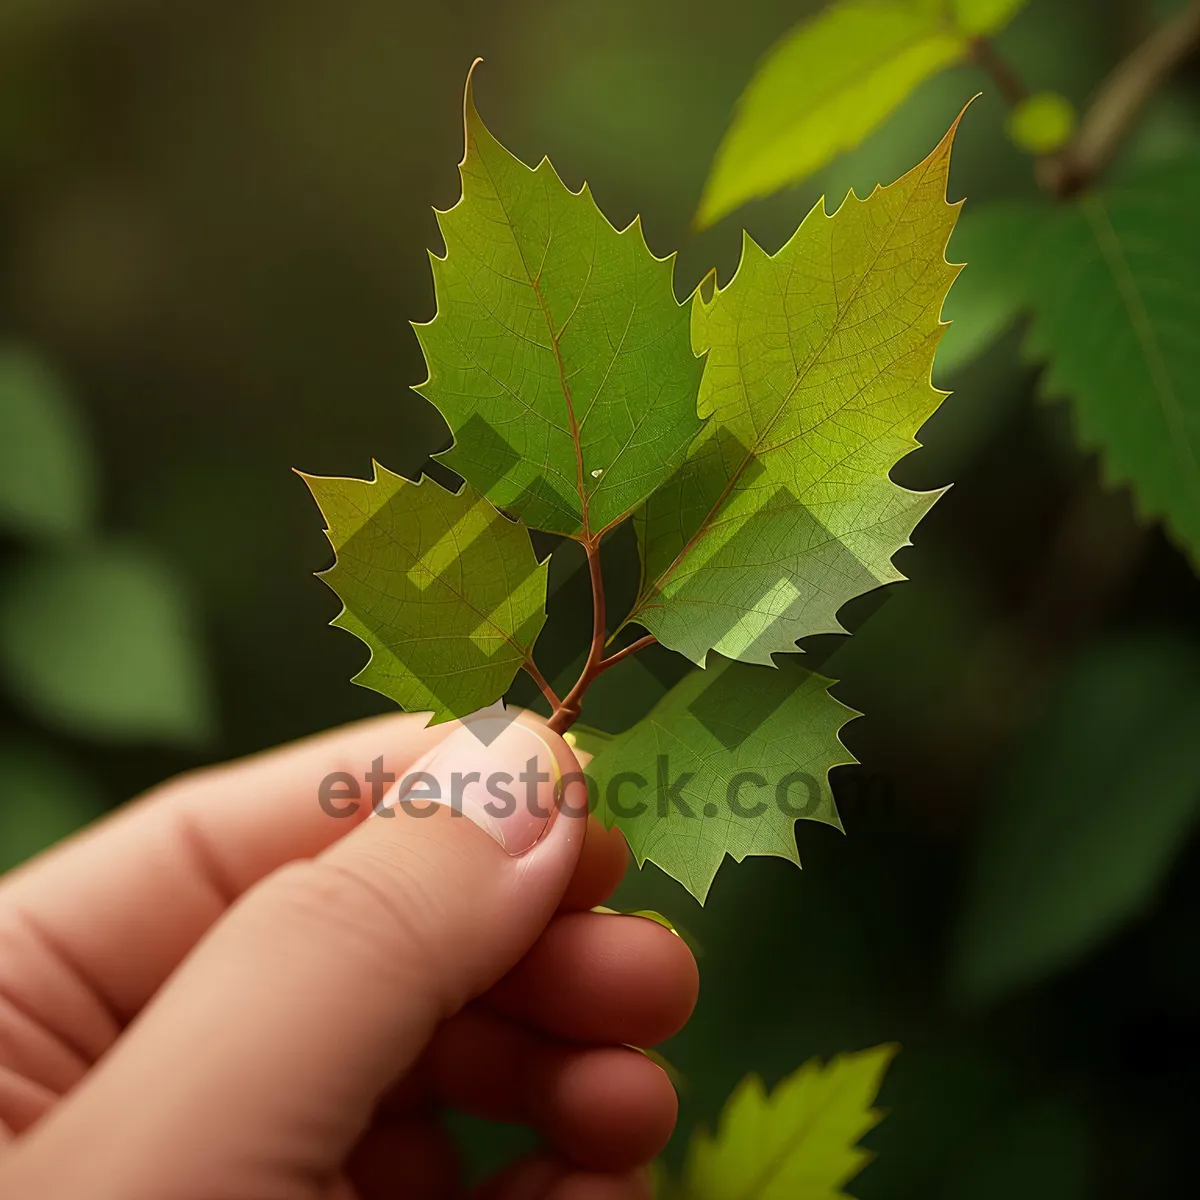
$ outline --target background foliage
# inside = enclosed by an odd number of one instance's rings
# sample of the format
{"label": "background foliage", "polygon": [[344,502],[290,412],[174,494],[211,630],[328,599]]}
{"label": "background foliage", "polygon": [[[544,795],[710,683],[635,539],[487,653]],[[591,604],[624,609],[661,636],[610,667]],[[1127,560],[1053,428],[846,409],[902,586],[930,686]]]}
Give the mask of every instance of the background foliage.
{"label": "background foliage", "polygon": [[[1145,399],[1114,334],[1078,316],[1105,296],[1078,274],[1079,209],[1048,216],[1027,152],[1055,117],[1012,118],[991,77],[956,51],[871,133],[804,179],[696,235],[688,232],[735,103],[766,50],[818,4],[777,0],[523,0],[426,5],[388,0],[263,0],[237,5],[178,0],[11,0],[0,11],[0,648],[0,856],[6,864],[167,774],[378,710],[382,700],[345,682],[362,664],[356,643],[324,627],[338,604],[310,575],[330,559],[295,464],[325,475],[367,475],[371,455],[411,476],[448,438],[435,411],[407,388],[425,375],[409,320],[434,313],[425,247],[440,244],[432,210],[456,199],[461,77],[478,52],[490,120],[526,160],[548,153],[572,188],[584,179],[618,227],[639,212],[652,251],[681,246],[676,287],[686,293],[713,260],[725,282],[738,258],[740,224],[774,251],[820,194],[865,193],[918,161],[976,90],[956,146],[950,195],[969,197],[951,255],[973,261],[953,291],[935,381],[954,390],[894,477],[913,490],[955,481],[897,562],[911,580],[853,602],[841,615],[854,637],[813,639],[807,664],[840,681],[833,694],[865,715],[843,733],[862,765],[833,772],[847,836],[811,822],[799,829],[804,871],[767,859],[720,872],[705,910],[651,869],[630,879],[621,905],[661,909],[702,947],[703,996],[693,1024],[665,1050],[682,1077],[683,1125],[709,1124],[748,1069],[772,1087],[810,1056],[901,1042],[879,1100],[892,1114],[864,1140],[882,1156],[852,1186],[860,1198],[1171,1196],[1196,1190],[1189,1150],[1200,997],[1196,738],[1200,588],[1188,563],[1195,525],[1142,523],[1135,513],[1194,512],[1196,475],[1127,432],[1105,433],[1104,398]],[[1185,422],[1195,429],[1196,170],[1186,167],[1200,130],[1200,75],[1193,57],[1145,110],[1109,173],[1111,228],[1131,231],[1150,320],[1167,331],[1162,369]],[[1079,112],[1112,66],[1180,4],[1137,0],[1031,0],[994,38],[1032,92],[1058,92]],[[615,733],[647,713],[676,678],[652,650],[604,676],[589,695],[588,721]],[[549,583],[567,611],[578,576],[564,554]],[[1122,479],[1162,484],[1135,507]],[[1103,466],[1081,438],[1126,450]],[[540,646],[575,645],[550,619]],[[636,589],[636,547],[627,544],[625,587]],[[1068,225],[1049,249],[1030,230]],[[472,1125],[478,1155],[501,1151]],[[18,487],[34,462],[41,488]]]}

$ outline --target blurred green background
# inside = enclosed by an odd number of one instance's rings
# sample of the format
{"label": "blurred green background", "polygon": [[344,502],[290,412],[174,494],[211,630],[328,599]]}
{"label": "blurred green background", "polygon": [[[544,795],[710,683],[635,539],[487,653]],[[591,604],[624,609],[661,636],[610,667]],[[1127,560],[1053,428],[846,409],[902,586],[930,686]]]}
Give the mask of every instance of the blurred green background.
{"label": "blurred green background", "polygon": [[[410,476],[449,438],[439,415],[409,389],[425,372],[410,322],[434,312],[426,249],[439,246],[432,210],[458,198],[462,81],[478,53],[477,102],[493,131],[530,163],[547,153],[571,187],[586,179],[618,227],[640,212],[653,251],[680,249],[676,289],[686,295],[714,262],[727,280],[745,227],[774,250],[816,199],[894,179],[933,146],[966,99],[981,89],[956,145],[951,191],[971,204],[1034,193],[1030,162],[1004,139],[1004,107],[986,75],[964,66],[926,85],[862,146],[804,186],[752,205],[698,237],[688,227],[731,108],[762,52],[812,4],[802,0],[467,0],[423,5],[400,0],[3,0],[0,18],[0,868],[170,774],[386,709],[385,700],[348,683],[364,657],[359,642],[325,626],[339,605],[312,574],[330,561],[318,514],[292,469],[365,476],[372,457]],[[909,488],[954,484],[897,561],[911,580],[854,602],[842,615],[855,637],[813,639],[811,664],[840,680],[834,694],[865,714],[845,734],[862,765],[834,773],[848,837],[818,826],[798,830],[805,871],[768,859],[722,868],[705,911],[653,869],[631,878],[621,900],[665,912],[702,946],[702,997],[693,1024],[664,1050],[681,1075],[682,1126],[671,1159],[749,1069],[773,1083],[809,1056],[896,1040],[904,1045],[880,1098],[892,1114],[867,1141],[881,1156],[852,1188],[859,1197],[1176,1197],[1198,1187],[1190,1150],[1200,1056],[1200,854],[1193,828],[1200,795],[1200,582],[1158,529],[1138,526],[1127,493],[1104,490],[1096,460],[1075,448],[1069,407],[1039,401],[1014,328],[969,365],[936,373],[954,392],[895,475]],[[1168,5],[1110,0],[1035,0],[997,40],[1034,88],[1056,88],[1078,104]],[[1115,173],[1197,140],[1200,73],[1194,60],[1144,113]],[[606,675],[584,718],[612,730],[638,719],[670,679],[649,655]],[[480,1159],[502,1154],[509,1141],[470,1124],[463,1131]],[[611,547],[618,589],[634,579],[630,546]],[[559,617],[583,621],[571,583],[558,592]]]}

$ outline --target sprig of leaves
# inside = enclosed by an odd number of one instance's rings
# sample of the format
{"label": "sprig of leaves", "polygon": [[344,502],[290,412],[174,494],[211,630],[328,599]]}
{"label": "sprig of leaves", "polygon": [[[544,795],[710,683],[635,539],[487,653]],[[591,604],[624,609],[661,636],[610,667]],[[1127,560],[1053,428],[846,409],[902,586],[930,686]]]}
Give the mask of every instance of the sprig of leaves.
{"label": "sprig of leaves", "polygon": [[1043,390],[1075,401],[1080,442],[1099,451],[1110,482],[1131,485],[1140,515],[1161,521],[1194,564],[1200,564],[1200,415],[1192,383],[1197,367],[1195,278],[1200,259],[1191,211],[1200,189],[1200,159],[1193,149],[1115,186],[1100,179],[1139,111],[1171,71],[1200,44],[1200,3],[1186,4],[1115,67],[1079,121],[1066,98],[1050,90],[1032,93],[990,40],[1024,7],[1024,0],[838,0],[799,24],[771,49],[744,91],[711,169],[695,223],[703,228],[745,203],[797,182],[863,140],[924,80],[966,60],[978,64],[1010,108],[1007,130],[1012,141],[1034,158],[1034,175],[1050,203],[1005,203],[973,214],[955,243],[975,266],[974,279],[954,295],[946,313],[955,319],[940,366],[949,371],[978,352],[1022,312],[1035,316],[1028,354],[1047,366]]}
{"label": "sprig of leaves", "polygon": [[[605,742],[590,771],[601,815],[622,829],[641,861],[654,861],[703,900],[724,855],[775,854],[796,861],[793,825],[799,816],[838,824],[827,777],[831,767],[852,761],[837,736],[850,711],[829,696],[830,681],[799,669],[769,669],[805,635],[839,629],[837,609],[855,595],[901,577],[891,560],[939,493],[914,493],[893,484],[888,474],[945,395],[929,384],[942,304],[956,271],[944,256],[958,207],[945,201],[954,126],[922,164],[863,201],[851,194],[832,216],[819,204],[775,256],[746,239],[739,269],[726,287],[699,288],[682,306],[673,295],[673,259],[652,256],[636,222],[619,232],[602,216],[586,187],[570,192],[545,159],[531,170],[502,147],[479,118],[468,78],[461,201],[439,217],[447,254],[432,258],[438,313],[417,331],[430,371],[419,390],[442,411],[455,440],[439,458],[466,480],[458,491],[377,469],[373,481],[305,477],[326,518],[337,561],[324,577],[345,605],[334,623],[366,641],[372,657],[355,680],[439,721],[463,716],[499,699],[524,667],[552,705],[551,729],[570,728],[595,677],[656,640],[703,668],[714,650],[724,659],[683,679],[644,723]],[[578,541],[586,552],[593,604],[591,639],[578,681],[560,697],[535,666],[535,644],[545,618],[547,565],[534,556],[529,527]],[[635,604],[620,622],[608,621],[600,542],[627,519],[637,526],[644,576]],[[633,775],[655,790],[636,813],[620,802],[619,787]],[[615,649],[611,640],[632,624],[650,632]],[[745,785],[768,789],[766,810],[741,796]]]}

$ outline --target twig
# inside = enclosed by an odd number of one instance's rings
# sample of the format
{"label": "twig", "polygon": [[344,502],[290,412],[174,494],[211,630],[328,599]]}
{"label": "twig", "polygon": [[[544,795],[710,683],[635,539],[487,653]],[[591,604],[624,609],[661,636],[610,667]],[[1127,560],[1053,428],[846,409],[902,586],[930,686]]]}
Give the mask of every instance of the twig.
{"label": "twig", "polygon": [[648,635],[606,658],[604,652],[606,641],[606,607],[601,566],[600,535],[596,534],[582,541],[587,556],[593,603],[593,630],[588,656],[578,679],[566,696],[556,705],[548,724],[551,729],[561,734],[571,727],[580,714],[583,695],[597,676],[620,661],[658,640],[652,635]]}
{"label": "twig", "polygon": [[1190,5],[1154,32],[1114,68],[1102,85],[1083,118],[1077,135],[1065,150],[1045,163],[1043,185],[1060,197],[1072,195],[1090,183],[1108,164],[1140,111],[1165,80],[1200,44],[1200,0],[1194,0]]}
{"label": "twig", "polygon": [[630,644],[601,661],[599,665],[600,670],[605,670],[626,658],[649,646],[657,643],[657,638],[653,635],[647,635]]}
{"label": "twig", "polygon": [[999,55],[989,40],[982,37],[974,38],[971,44],[971,59],[990,75],[1007,104],[1011,107],[1015,107],[1029,97],[1028,91],[1010,64]]}
{"label": "twig", "polygon": [[587,557],[593,604],[593,631],[587,659],[578,679],[551,716],[548,727],[561,734],[571,726],[580,714],[582,697],[592,680],[599,672],[603,657],[606,623],[606,605],[603,583],[600,553],[599,536],[595,535],[582,541]]}
{"label": "twig", "polygon": [[561,706],[562,702],[550,684],[545,678],[533,659],[529,657],[523,662],[522,666],[533,679],[551,706],[552,712]]}
{"label": "twig", "polygon": [[[1059,152],[1038,158],[1035,174],[1040,187],[1057,199],[1070,198],[1089,184],[1106,168],[1140,111],[1169,75],[1200,45],[1200,0],[1194,0],[1190,5],[1157,29],[1110,72],[1083,117],[1075,137]],[[989,74],[1009,107],[1016,107],[1030,95],[1017,73],[988,39],[980,37],[971,41],[971,59]]]}

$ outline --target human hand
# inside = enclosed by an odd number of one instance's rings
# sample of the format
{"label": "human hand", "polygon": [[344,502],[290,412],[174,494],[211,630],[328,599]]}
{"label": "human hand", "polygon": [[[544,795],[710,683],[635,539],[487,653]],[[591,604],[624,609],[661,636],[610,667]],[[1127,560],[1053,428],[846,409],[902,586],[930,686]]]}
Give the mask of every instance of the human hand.
{"label": "human hand", "polygon": [[[0,881],[0,1195],[18,1200],[438,1200],[461,1195],[453,1149],[436,1118],[441,1105],[536,1128],[548,1147],[482,1187],[480,1200],[633,1200],[649,1194],[642,1168],[664,1144],[677,1116],[674,1092],[662,1070],[629,1046],[649,1046],[676,1032],[690,1013],[698,987],[695,963],[681,940],[652,921],[587,911],[607,898],[626,867],[624,840],[582,816],[587,796],[570,748],[528,715],[486,745],[457,724],[423,729],[424,717],[399,715],[365,722],[248,760],[174,780]],[[373,816],[368,793],[352,808],[342,785],[336,805],[317,803],[318,782],[342,771],[359,779],[379,756],[399,778],[425,771],[414,796],[430,791],[430,775],[447,797],[458,772],[465,821],[446,806],[413,801]],[[526,771],[511,812],[486,786]],[[562,807],[550,814],[557,778]],[[478,814],[488,800],[501,819]]]}

